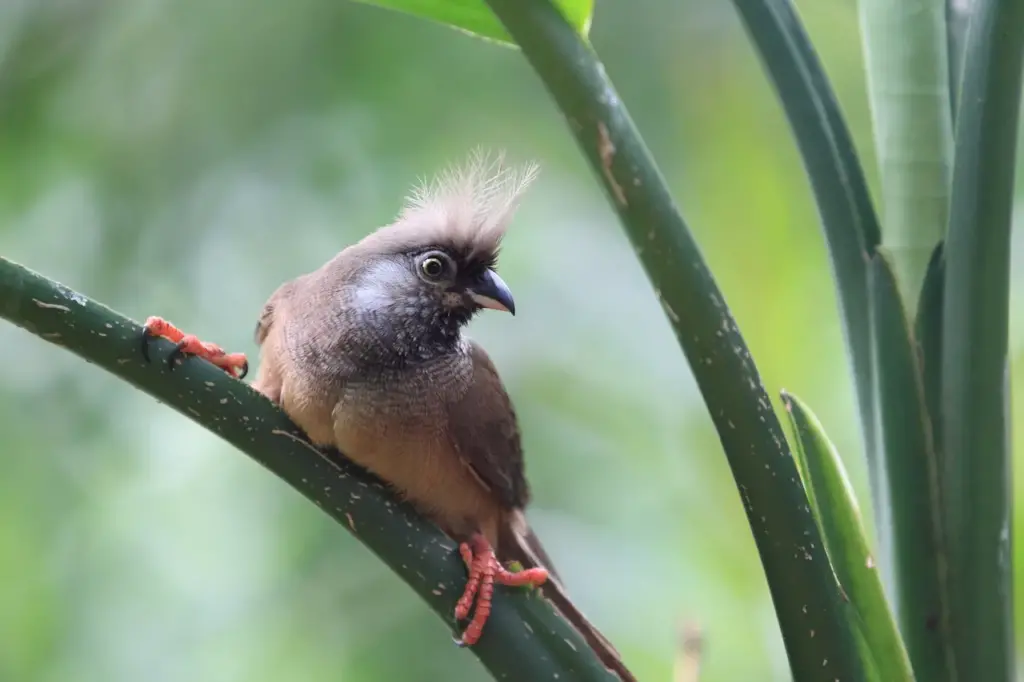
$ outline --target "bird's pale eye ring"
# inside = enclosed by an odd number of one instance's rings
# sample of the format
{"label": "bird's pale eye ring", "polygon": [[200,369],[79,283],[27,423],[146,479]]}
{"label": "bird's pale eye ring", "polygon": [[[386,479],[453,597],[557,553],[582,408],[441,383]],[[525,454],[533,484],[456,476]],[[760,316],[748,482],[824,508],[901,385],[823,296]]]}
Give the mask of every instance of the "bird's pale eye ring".
{"label": "bird's pale eye ring", "polygon": [[429,281],[436,282],[450,277],[452,273],[453,265],[448,257],[441,253],[437,252],[433,252],[428,254],[419,261],[419,269],[422,276]]}

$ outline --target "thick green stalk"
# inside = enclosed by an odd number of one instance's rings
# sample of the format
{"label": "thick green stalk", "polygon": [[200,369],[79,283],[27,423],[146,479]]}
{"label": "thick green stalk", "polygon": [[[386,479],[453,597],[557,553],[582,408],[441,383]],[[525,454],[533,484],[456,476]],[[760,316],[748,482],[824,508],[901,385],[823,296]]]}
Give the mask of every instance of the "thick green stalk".
{"label": "thick green stalk", "polygon": [[892,255],[901,294],[908,311],[916,311],[917,299],[932,250],[944,236],[947,222],[953,152],[952,123],[945,0],[858,0],[876,148],[881,170],[882,241]]}
{"label": "thick green stalk", "polygon": [[545,84],[612,203],[652,283],[692,369],[722,443],[743,502],[765,570],[793,673],[797,680],[862,681],[863,673],[837,586],[784,433],[741,334],[693,238],[674,203],[659,172],[597,56],[548,0],[487,0]]}
{"label": "thick green stalk", "polygon": [[1011,219],[1024,46],[1024,0],[976,0],[968,35],[956,132],[956,156],[948,238],[946,242],[942,354],[943,469],[942,480],[950,561],[953,638],[958,671],[963,681],[1010,682],[1015,679],[1011,527],[1012,476],[1009,409],[1008,360]]}
{"label": "thick green stalk", "polygon": [[[159,338],[151,343],[152,364],[144,361],[140,351],[141,326],[82,295],[0,257],[0,317],[103,368],[223,438],[285,481],[342,525],[399,575],[454,632],[458,628],[451,613],[466,581],[466,571],[453,542],[404,503],[400,503],[375,478],[339,456],[325,453],[311,446],[299,429],[266,398],[207,362],[190,359],[170,372],[165,361],[172,344]],[[538,593],[497,587],[494,608],[480,641],[470,648],[497,680],[550,680],[614,682],[619,678],[606,669],[580,636]]]}

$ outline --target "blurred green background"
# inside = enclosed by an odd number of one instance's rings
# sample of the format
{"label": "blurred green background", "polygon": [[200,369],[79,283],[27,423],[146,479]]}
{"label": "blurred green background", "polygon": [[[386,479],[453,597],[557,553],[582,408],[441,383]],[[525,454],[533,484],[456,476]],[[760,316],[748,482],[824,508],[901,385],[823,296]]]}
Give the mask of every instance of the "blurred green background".
{"label": "blurred green background", "polygon": [[[481,144],[540,161],[543,169],[506,239],[501,272],[516,294],[518,316],[482,315],[470,329],[493,356],[519,409],[535,500],[530,515],[578,603],[615,643],[644,682],[672,679],[679,628],[697,622],[705,633],[702,681],[786,681],[787,662],[763,574],[724,455],[683,356],[619,225],[541,84],[518,53],[409,16],[336,0],[0,0],[0,252],[140,320],[157,313],[206,338],[255,357],[252,329],[263,302],[280,282],[307,271],[396,214],[409,185]],[[485,672],[406,586],[317,508],[211,434],[92,366],[7,324],[0,327],[0,680],[14,682],[487,680]],[[868,499],[853,397],[826,255],[806,177],[785,120],[730,3],[716,0],[598,0],[592,39],[705,251],[773,396],[784,386],[810,402],[844,455],[864,506]],[[854,1],[804,0],[798,4],[841,101],[874,187],[877,182]],[[1013,302],[1014,391],[1024,392],[1021,295],[1023,253],[1017,248]],[[1015,442],[1020,453],[1024,410],[1014,403]]]}

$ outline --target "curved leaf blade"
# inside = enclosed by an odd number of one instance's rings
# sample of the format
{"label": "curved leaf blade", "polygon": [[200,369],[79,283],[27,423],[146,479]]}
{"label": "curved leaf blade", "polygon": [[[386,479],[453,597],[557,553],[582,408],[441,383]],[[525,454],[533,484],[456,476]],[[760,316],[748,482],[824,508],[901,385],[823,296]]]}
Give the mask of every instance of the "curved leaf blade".
{"label": "curved leaf blade", "polygon": [[933,251],[919,298],[914,330],[914,336],[919,346],[925,403],[932,428],[934,452],[937,463],[937,471],[942,472],[942,425],[940,400],[941,390],[942,335],[945,270],[944,242],[940,242]]}
{"label": "curved leaf blade", "polygon": [[901,630],[916,673],[921,680],[953,682],[957,679],[949,633],[948,561],[943,542],[938,465],[916,343],[911,331],[894,271],[886,254],[880,251],[871,261],[871,287],[881,433],[887,456],[894,538],[893,559],[896,578],[896,600]]}
{"label": "curved leaf blade", "polygon": [[864,673],[839,592],[784,433],[746,345],[699,248],[674,203],[657,168],[599,59],[548,0],[488,0],[548,89],[604,189],[653,284],[696,379],[722,443],[742,499],[767,578],[793,673],[797,680],[862,680]]}
{"label": "curved leaf blade", "polygon": [[806,487],[814,490],[813,497],[817,500],[816,513],[835,573],[850,602],[855,624],[870,654],[878,679],[887,682],[914,682],[914,674],[894,617],[884,593],[881,580],[867,537],[854,491],[849,481],[840,456],[813,412],[796,396],[783,391],[782,396],[797,442],[793,450],[800,451],[807,475]]}
{"label": "curved leaf blade", "polygon": [[[512,47],[517,46],[502,24],[483,0],[354,0],[354,1],[402,12],[447,25],[480,38],[491,40]],[[592,19],[594,0],[555,0],[556,4],[566,19],[581,36],[588,36]]]}
{"label": "curved leaf blade", "polygon": [[883,462],[877,444],[866,261],[881,240],[879,223],[853,142],[830,82],[794,7],[789,0],[732,0],[771,80],[794,133],[817,202],[841,308],[844,333],[852,367],[864,444],[870,474],[876,530],[884,538],[888,525]]}

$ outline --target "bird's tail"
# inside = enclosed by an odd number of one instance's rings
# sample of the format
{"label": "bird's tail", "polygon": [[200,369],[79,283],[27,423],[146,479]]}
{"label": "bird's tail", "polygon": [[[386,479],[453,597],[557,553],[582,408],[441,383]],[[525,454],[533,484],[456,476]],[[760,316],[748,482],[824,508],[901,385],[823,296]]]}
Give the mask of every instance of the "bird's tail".
{"label": "bird's tail", "polygon": [[616,673],[623,682],[637,682],[635,678],[622,661],[618,652],[608,639],[597,629],[571,601],[562,585],[561,580],[548,555],[522,513],[515,512],[501,530],[499,545],[502,556],[498,558],[504,562],[512,560],[519,562],[525,569],[539,567],[546,568],[550,577],[539,589],[565,619],[581,633],[587,643],[606,667]]}

